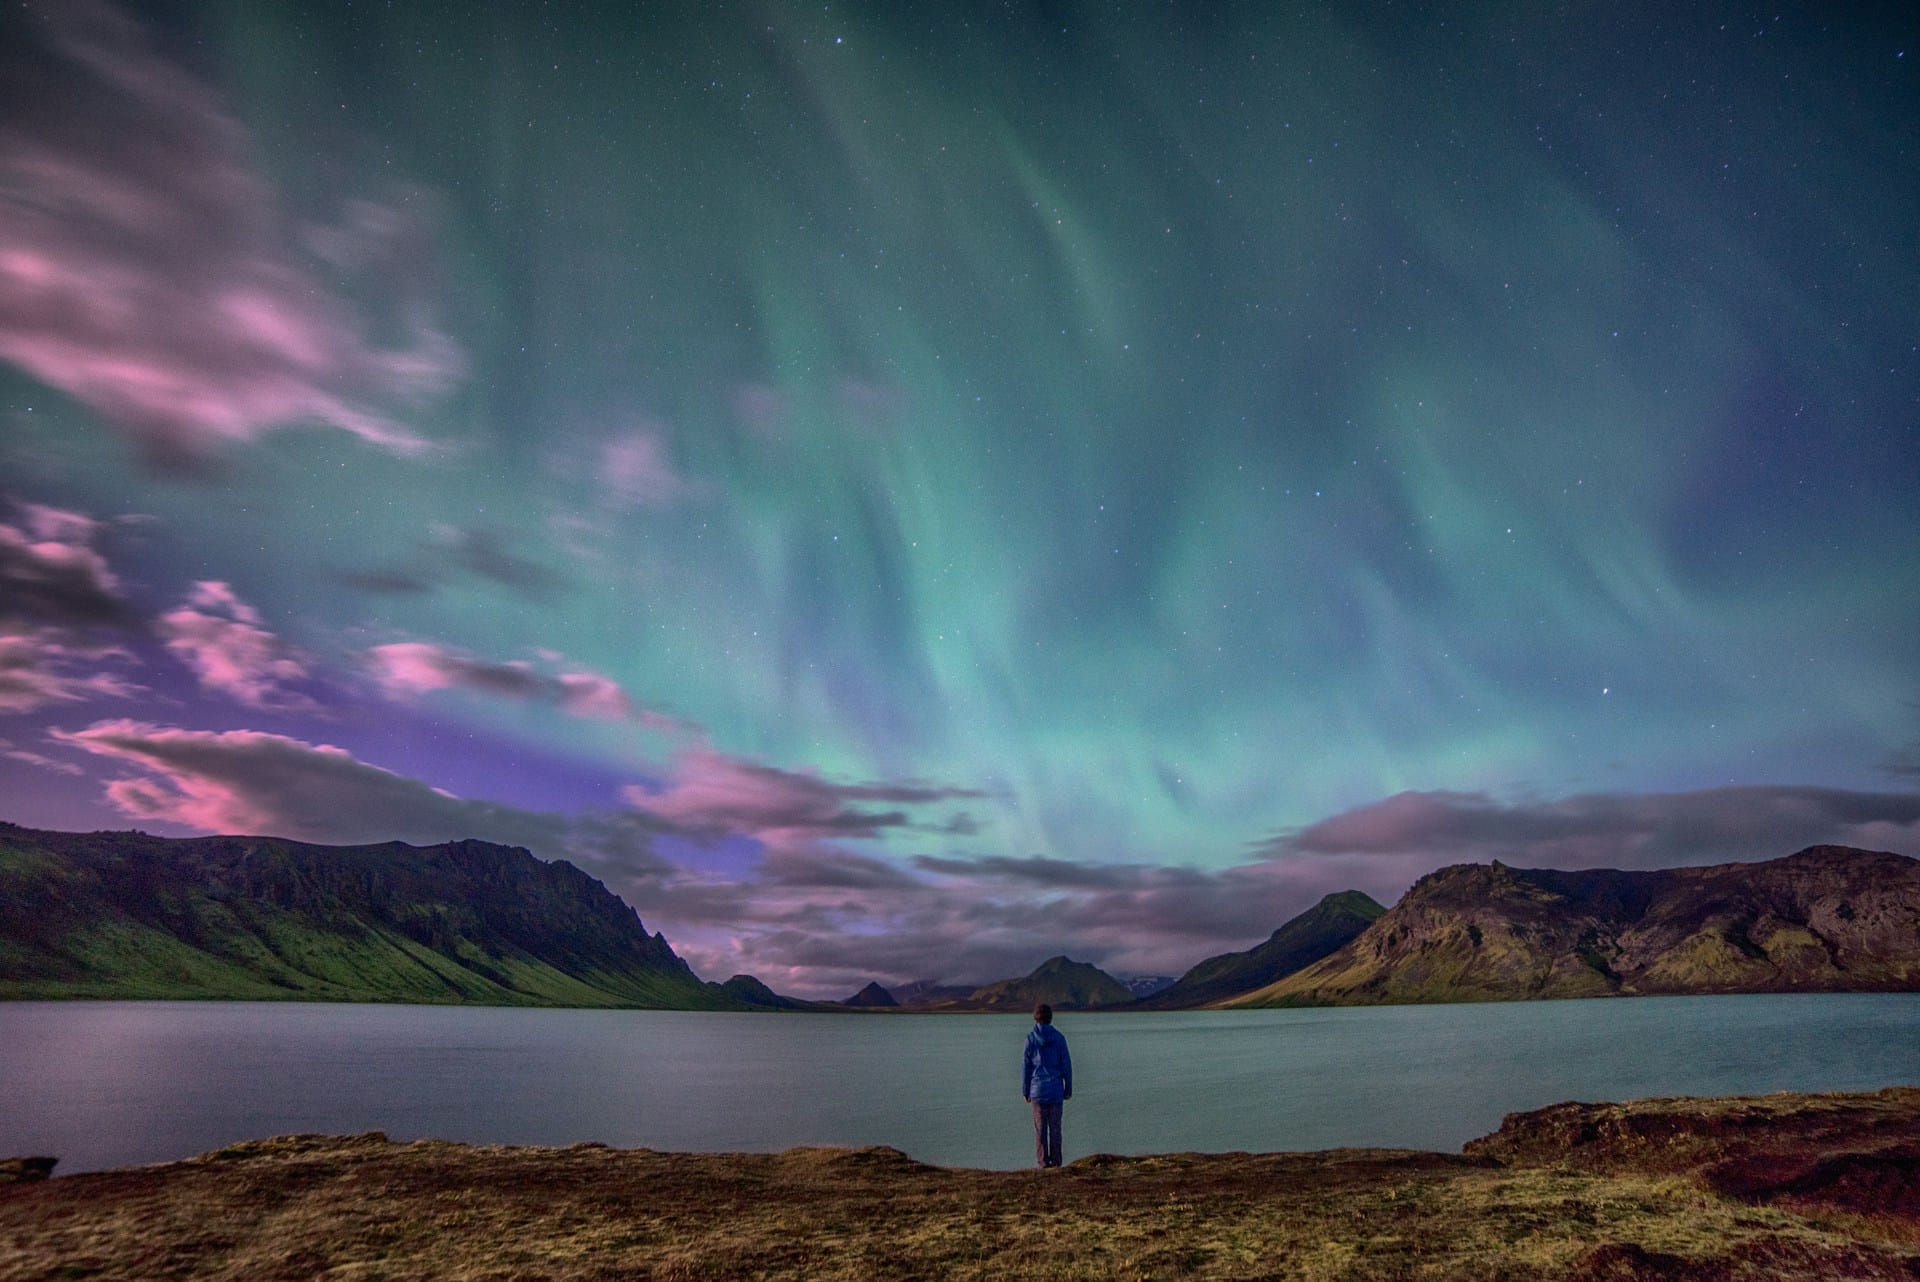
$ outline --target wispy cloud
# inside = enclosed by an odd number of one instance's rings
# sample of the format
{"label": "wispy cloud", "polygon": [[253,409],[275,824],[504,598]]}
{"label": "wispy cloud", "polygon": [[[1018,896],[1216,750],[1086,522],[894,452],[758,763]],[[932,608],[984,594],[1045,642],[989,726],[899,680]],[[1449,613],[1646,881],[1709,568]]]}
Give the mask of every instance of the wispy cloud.
{"label": "wispy cloud", "polygon": [[13,630],[0,624],[0,712],[27,712],[53,703],[78,702],[100,697],[129,697],[140,692],[142,688],[99,666],[104,662],[129,657],[118,648],[76,647],[63,641],[51,630]]}
{"label": "wispy cloud", "polygon": [[774,850],[796,850],[823,841],[878,837],[887,830],[906,827],[912,822],[905,809],[865,809],[868,802],[907,808],[984,795],[974,790],[907,784],[838,784],[811,773],[793,772],[736,758],[707,747],[682,754],[671,783],[657,791],[631,786],[624,794],[626,802],[673,830],[694,838],[748,837]]}
{"label": "wispy cloud", "polygon": [[[1362,807],[1266,843],[1257,859],[1225,869],[994,855],[930,854],[901,858],[852,848],[909,828],[903,813],[972,793],[915,783],[836,784],[814,775],[741,762],[710,751],[689,754],[674,785],[629,796],[651,804],[630,811],[565,816],[464,799],[357,759],[343,749],[256,731],[199,732],[126,719],[53,734],[56,741],[120,764],[127,773],[107,785],[108,799],[128,816],[206,831],[275,833],[315,841],[438,841],[469,835],[524,845],[545,857],[567,857],[607,880],[707,978],[753,972],[782,992],[843,997],[869,980],[979,983],[1020,973],[1059,951],[1121,973],[1179,973],[1206,955],[1249,946],[1327,893],[1356,886],[1389,903],[1416,877],[1443,863],[1496,858],[1530,866],[1587,867],[1610,840],[1618,867],[1778,857],[1806,845],[1835,842],[1911,852],[1920,847],[1920,795],[1809,789],[1731,789],[1653,796],[1593,795],[1553,802],[1499,804],[1472,794],[1417,794]],[[744,848],[744,859],[708,859],[703,852],[723,841]]]}
{"label": "wispy cloud", "polygon": [[670,924],[695,966],[713,974],[746,969],[793,993],[841,996],[874,978],[893,983],[929,978],[978,983],[1024,971],[1060,950],[1128,972],[1180,969],[1225,945],[1253,942],[1318,897],[1302,870],[1274,862],[1216,872],[1150,865],[1090,864],[1049,858],[920,854],[903,860],[852,848],[906,832],[952,836],[976,825],[938,821],[926,812],[984,796],[975,789],[914,782],[846,783],[739,759],[705,747],[682,754],[668,784],[625,790],[625,799],[665,834],[701,842],[748,841],[762,853],[746,875],[721,876],[691,865],[652,874],[635,886],[658,918]]}
{"label": "wispy cloud", "polygon": [[22,712],[57,703],[133,695],[140,689],[102,665],[131,662],[132,655],[117,646],[99,644],[99,634],[137,632],[139,616],[124,598],[120,582],[93,542],[102,524],[79,513],[37,504],[18,504],[16,523],[0,523],[0,711]]}
{"label": "wispy cloud", "polygon": [[[369,345],[359,321],[302,261],[292,223],[251,162],[249,137],[211,90],[155,52],[134,20],[97,0],[70,0],[30,11],[3,55],[8,107],[0,131],[0,356],[92,407],[162,461],[189,464],[225,444],[295,423],[327,424],[386,448],[411,451],[422,441],[376,405],[430,396],[448,385],[460,365],[455,347],[425,321],[417,299],[400,307],[412,311],[413,346],[387,351]],[[368,221],[361,216],[333,236],[352,238]]]}
{"label": "wispy cloud", "polygon": [[[1251,941],[1312,900],[1284,869],[1258,868],[1211,874],[1182,869],[1078,866],[1055,860],[924,860],[909,866],[817,837],[893,826],[846,815],[851,802],[889,797],[910,808],[956,790],[890,784],[835,787],[812,776],[758,767],[759,799],[746,806],[683,794],[682,822],[638,811],[562,816],[462,798],[363,761],[341,748],[253,730],[207,732],[120,718],[53,735],[55,741],[119,764],[126,772],[106,785],[107,800],[130,818],[206,832],[267,833],[323,842],[438,841],[470,836],[524,845],[546,858],[566,857],[603,877],[708,978],[748,971],[801,995],[842,996],[875,977],[894,983],[929,977],[979,982],[1027,970],[1050,953],[1064,951],[1123,970],[1177,969],[1226,944]],[[661,840],[681,835],[693,813],[702,831],[743,831],[772,822],[776,837],[809,830],[816,839],[764,846],[741,873],[722,874],[699,859],[664,855]]]}
{"label": "wispy cloud", "polygon": [[334,576],[339,582],[364,592],[385,596],[428,595],[463,575],[471,575],[530,600],[544,602],[552,599],[571,584],[566,574],[517,553],[500,534],[491,530],[442,525],[434,528],[429,539],[403,563],[343,570]]}
{"label": "wispy cloud", "polygon": [[333,576],[337,582],[360,591],[381,596],[419,596],[432,592],[437,585],[430,577],[417,571],[390,569],[343,570]]}
{"label": "wispy cloud", "polygon": [[18,524],[0,523],[0,622],[67,629],[129,629],[136,625],[136,614],[123,597],[121,586],[104,557],[91,545],[102,524],[77,512],[27,503],[18,505]]}
{"label": "wispy cloud", "polygon": [[489,662],[444,646],[421,642],[399,642],[372,647],[367,658],[376,681],[389,695],[410,696],[441,690],[462,689],[519,701],[551,704],[574,716],[611,720],[627,720],[664,732],[685,731],[689,726],[675,718],[639,706],[613,678],[572,665],[556,654],[544,658],[561,669],[555,673],[542,672],[526,661]]}
{"label": "wispy cloud", "polygon": [[566,576],[539,563],[523,557],[511,550],[497,533],[489,530],[448,528],[440,532],[436,545],[452,565],[533,599],[546,600],[568,584]]}
{"label": "wispy cloud", "polygon": [[1504,802],[1480,793],[1407,791],[1262,842],[1261,851],[1275,857],[1345,855],[1388,857],[1430,863],[1500,860],[1518,866],[1631,868],[1771,857],[1822,842],[1900,849],[1920,846],[1920,792],[1885,793],[1798,786],[1747,786],[1661,794],[1585,794],[1560,799]]}
{"label": "wispy cloud", "polygon": [[1150,865],[1073,865],[1057,860],[923,858],[901,863],[828,845],[796,850],[771,848],[747,875],[719,876],[687,866],[634,880],[634,892],[702,974],[749,970],[786,992],[841,997],[872,979],[892,984],[928,979],[975,984],[1022,973],[1060,951],[1122,973],[1179,973],[1202,957],[1255,942],[1327,892],[1318,883],[1324,869],[1265,863],[1217,871]]}
{"label": "wispy cloud", "polygon": [[79,731],[52,731],[55,741],[119,763],[132,772],[107,784],[107,800],[133,819],[174,824],[203,832],[269,834],[322,842],[439,841],[471,836],[533,847],[548,855],[568,824],[562,819],[486,802],[466,800],[407,777],[361,761],[342,748],[254,730],[200,731],[129,719],[99,721]]}
{"label": "wispy cloud", "polygon": [[0,736],[0,756],[53,772],[78,777],[84,776],[84,771],[73,763],[50,758],[41,753],[22,748],[9,739]]}
{"label": "wispy cloud", "polygon": [[617,435],[601,445],[599,478],[616,507],[665,507],[676,503],[689,493],[689,484],[674,468],[661,434],[651,430],[638,430]]}
{"label": "wispy cloud", "polygon": [[[1022,972],[1051,953],[1064,952],[1120,973],[1179,973],[1206,955],[1249,946],[1328,893],[1357,887],[1390,904],[1415,878],[1445,863],[1497,859],[1525,867],[1643,867],[1775,858],[1815,843],[1920,852],[1920,794],[1792,788],[1743,788],[1648,796],[1619,794],[1505,805],[1474,794],[1407,794],[1360,808],[1261,844],[1254,860],[1225,869],[996,855],[917,855],[902,861],[850,852],[832,837],[881,836],[899,825],[838,818],[832,806],[695,804],[700,792],[690,792],[684,810],[731,832],[758,834],[793,810],[820,817],[798,845],[771,844],[751,875],[719,877],[688,869],[644,881],[646,901],[704,971],[748,970],[796,994],[845,995],[871,979],[976,982]],[[674,827],[687,820],[654,813]]]}
{"label": "wispy cloud", "polygon": [[287,686],[308,677],[306,665],[265,626],[259,612],[239,597],[228,584],[220,581],[196,582],[186,602],[156,619],[156,630],[170,649],[194,670],[203,688],[224,693],[249,706],[262,709],[315,711],[319,707],[312,698]]}

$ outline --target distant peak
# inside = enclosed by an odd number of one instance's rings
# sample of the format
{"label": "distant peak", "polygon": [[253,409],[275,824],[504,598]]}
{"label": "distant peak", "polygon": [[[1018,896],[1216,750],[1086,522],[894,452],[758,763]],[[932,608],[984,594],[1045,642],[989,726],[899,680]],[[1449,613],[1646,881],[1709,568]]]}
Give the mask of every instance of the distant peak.
{"label": "distant peak", "polygon": [[1893,852],[1868,850],[1854,847],[1829,844],[1822,844],[1807,847],[1785,858],[1805,862],[1821,862],[1851,860],[1865,858],[1906,860],[1908,858]]}
{"label": "distant peak", "polygon": [[1331,910],[1342,910],[1368,916],[1377,916],[1385,912],[1385,907],[1364,892],[1354,889],[1326,894],[1315,907]]}

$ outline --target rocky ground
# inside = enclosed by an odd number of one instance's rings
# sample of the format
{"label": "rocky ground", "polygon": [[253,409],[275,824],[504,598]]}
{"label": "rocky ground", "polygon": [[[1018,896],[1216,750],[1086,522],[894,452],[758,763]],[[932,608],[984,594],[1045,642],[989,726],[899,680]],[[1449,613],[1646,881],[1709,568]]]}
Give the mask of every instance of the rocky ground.
{"label": "rocky ground", "polygon": [[696,1155],[584,1146],[543,1150],[303,1135],[245,1143],[181,1163],[46,1179],[0,1161],[0,1209],[0,1278],[359,1279],[1110,1278],[1469,1279],[1920,1279],[1920,1088],[1864,1094],[1566,1105],[1515,1116],[1458,1155],[1398,1151],[1085,1157],[1054,1173],[929,1168],[889,1149],[801,1149],[775,1155]]}

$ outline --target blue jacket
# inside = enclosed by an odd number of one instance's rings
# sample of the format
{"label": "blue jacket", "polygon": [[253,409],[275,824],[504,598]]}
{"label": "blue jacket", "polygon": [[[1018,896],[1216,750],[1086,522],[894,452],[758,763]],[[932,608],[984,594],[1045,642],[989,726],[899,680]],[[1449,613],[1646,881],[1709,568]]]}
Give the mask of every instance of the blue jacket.
{"label": "blue jacket", "polygon": [[1034,1103],[1058,1103],[1073,1096],[1072,1069],[1066,1038],[1050,1025],[1036,1023],[1026,1040],[1023,1061],[1023,1097]]}

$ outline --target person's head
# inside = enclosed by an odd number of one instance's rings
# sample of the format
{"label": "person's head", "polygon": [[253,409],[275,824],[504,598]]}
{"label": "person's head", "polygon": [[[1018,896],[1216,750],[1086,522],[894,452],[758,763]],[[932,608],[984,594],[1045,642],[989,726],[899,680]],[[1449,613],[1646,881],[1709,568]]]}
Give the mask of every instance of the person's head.
{"label": "person's head", "polygon": [[1051,1025],[1053,1013],[1051,1006],[1045,1003],[1041,1003],[1034,1008],[1033,1017],[1038,1024]]}

